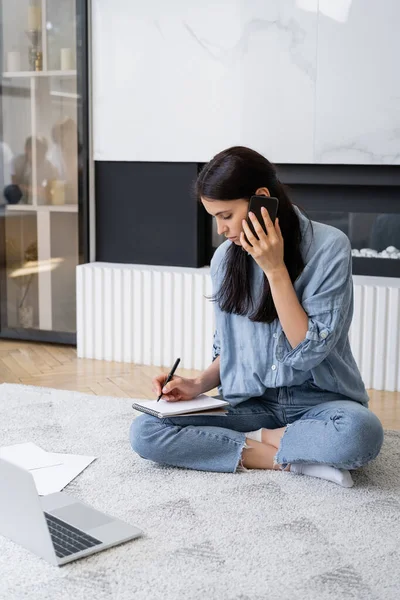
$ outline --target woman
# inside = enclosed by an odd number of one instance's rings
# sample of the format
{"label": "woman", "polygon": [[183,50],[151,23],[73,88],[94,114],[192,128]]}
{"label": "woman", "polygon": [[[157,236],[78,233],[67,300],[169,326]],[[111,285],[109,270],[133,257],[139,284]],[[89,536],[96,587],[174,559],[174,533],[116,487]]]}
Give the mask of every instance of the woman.
{"label": "woman", "polygon": [[74,120],[68,117],[66,117],[54,124],[51,131],[51,135],[53,144],[50,150],[49,155],[51,161],[57,168],[59,175],[59,179],[63,184],[65,192],[65,203],[70,204],[76,204],[78,196],[78,173],[81,163],[81,146],[78,139],[78,135],[77,126]]}
{"label": "woman", "polygon": [[[24,154],[18,155],[14,160],[12,166],[12,184],[19,187],[20,191],[20,203],[25,204],[32,204],[35,195],[39,204],[49,204],[49,183],[58,178],[58,173],[54,166],[46,157],[48,148],[48,144],[46,138],[42,136],[33,137],[31,136],[25,140]],[[33,189],[33,169],[35,169],[37,182],[36,189]],[[36,146],[36,155],[35,166],[33,163],[33,147]]]}
{"label": "woman", "polygon": [[[196,194],[209,214],[217,219],[218,232],[228,238],[215,252],[211,264],[216,320],[213,363],[198,378],[190,379],[177,376],[164,388],[165,374],[153,379],[153,392],[169,401],[187,400],[218,386],[222,395],[230,404],[227,416],[202,416],[161,419],[146,415],[136,418],[131,427],[131,446],[140,456],[164,464],[209,471],[230,472],[246,469],[277,469],[326,479],[349,488],[353,483],[349,470],[359,467],[378,456],[383,440],[381,421],[367,408],[368,397],[349,345],[348,335],[353,309],[353,287],[351,269],[351,247],[347,236],[337,229],[327,225],[309,221],[289,199],[271,163],[255,151],[242,147],[232,147],[218,154],[202,169],[195,186]],[[258,238],[253,236],[245,220],[250,196],[255,195],[275,196],[279,199],[278,217],[273,225],[266,210],[263,215],[267,230],[265,234],[256,218],[251,217]]]}

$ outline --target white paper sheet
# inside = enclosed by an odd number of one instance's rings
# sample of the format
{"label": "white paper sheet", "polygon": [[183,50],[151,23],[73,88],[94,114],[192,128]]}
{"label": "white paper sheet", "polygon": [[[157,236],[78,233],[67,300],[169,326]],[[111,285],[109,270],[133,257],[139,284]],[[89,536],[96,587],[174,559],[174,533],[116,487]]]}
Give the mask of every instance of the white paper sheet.
{"label": "white paper sheet", "polygon": [[30,471],[61,464],[62,462],[61,455],[49,453],[44,450],[32,442],[28,442],[6,446],[0,448],[0,458],[3,458],[16,465]]}
{"label": "white paper sheet", "polygon": [[52,493],[59,492],[65,487],[97,458],[95,457],[67,454],[51,453],[50,455],[53,459],[63,463],[58,465],[35,470],[31,472],[33,476],[39,495],[43,496]]}

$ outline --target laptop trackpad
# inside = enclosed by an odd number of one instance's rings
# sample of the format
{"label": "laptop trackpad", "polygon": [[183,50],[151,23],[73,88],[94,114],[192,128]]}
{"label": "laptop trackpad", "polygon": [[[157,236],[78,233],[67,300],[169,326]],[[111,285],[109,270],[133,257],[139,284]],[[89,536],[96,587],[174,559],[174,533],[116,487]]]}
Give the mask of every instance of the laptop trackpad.
{"label": "laptop trackpad", "polygon": [[51,514],[77,528],[86,531],[101,526],[113,521],[114,519],[96,510],[79,503],[75,503],[56,510],[52,510]]}

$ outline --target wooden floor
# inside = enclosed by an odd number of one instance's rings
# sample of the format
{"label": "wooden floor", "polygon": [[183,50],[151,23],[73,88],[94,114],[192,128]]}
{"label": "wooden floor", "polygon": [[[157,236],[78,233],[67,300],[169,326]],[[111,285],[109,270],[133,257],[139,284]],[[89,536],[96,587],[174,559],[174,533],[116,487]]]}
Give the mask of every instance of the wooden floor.
{"label": "wooden floor", "polygon": [[[129,364],[76,358],[76,347],[15,341],[0,340],[0,383],[19,383],[30,385],[72,390],[90,394],[125,397],[152,398],[151,381],[153,376],[168,369]],[[400,392],[388,392],[369,390],[371,400],[370,407],[378,416],[386,429],[400,430]],[[180,374],[187,377],[195,377],[199,372],[180,369]]]}

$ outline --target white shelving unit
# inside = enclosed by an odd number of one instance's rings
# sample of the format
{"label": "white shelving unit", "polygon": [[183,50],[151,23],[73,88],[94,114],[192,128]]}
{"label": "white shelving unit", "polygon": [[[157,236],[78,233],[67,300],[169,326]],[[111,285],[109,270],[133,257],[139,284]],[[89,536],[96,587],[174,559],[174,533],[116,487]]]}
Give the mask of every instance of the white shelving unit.
{"label": "white shelving unit", "polygon": [[[61,80],[76,79],[77,75],[77,70],[48,70],[48,52],[47,33],[48,27],[47,0],[39,0],[35,3],[41,7],[41,49],[43,58],[42,63],[43,71],[4,71],[1,76],[3,81],[21,79],[29,79],[30,101],[30,121],[31,127],[28,135],[33,138],[43,133],[38,127],[38,119],[43,121],[43,106],[51,102],[51,97],[58,98],[68,102],[75,101],[79,98],[76,89],[58,90],[51,91],[50,83],[45,82],[51,78],[56,78]],[[6,206],[6,214],[31,213],[36,213],[38,262],[46,264],[51,258],[51,217],[53,213],[78,213],[78,204],[51,205],[43,205],[38,203],[37,192],[37,166],[36,145],[32,143],[32,204],[15,204]],[[39,330],[53,330],[53,323],[52,307],[53,303],[52,273],[50,269],[38,269],[38,278]]]}
{"label": "white shelving unit", "polygon": [[[51,213],[78,213],[78,205],[17,205],[6,205],[6,213],[21,213],[32,212],[36,213],[37,238],[38,254],[38,263],[48,264],[52,258],[51,249]],[[39,269],[38,276],[39,329],[50,330],[53,328],[52,306],[52,271],[49,269],[45,270]]]}
{"label": "white shelving unit", "polygon": [[37,206],[21,204],[14,205],[6,205],[6,211],[17,212],[78,212],[78,205],[37,205]]}
{"label": "white shelving unit", "polygon": [[3,72],[3,78],[7,79],[16,78],[29,78],[52,77],[60,77],[65,78],[72,77],[76,77],[77,73],[76,70],[64,71],[58,71],[54,70],[52,71],[29,71],[7,72]]}

